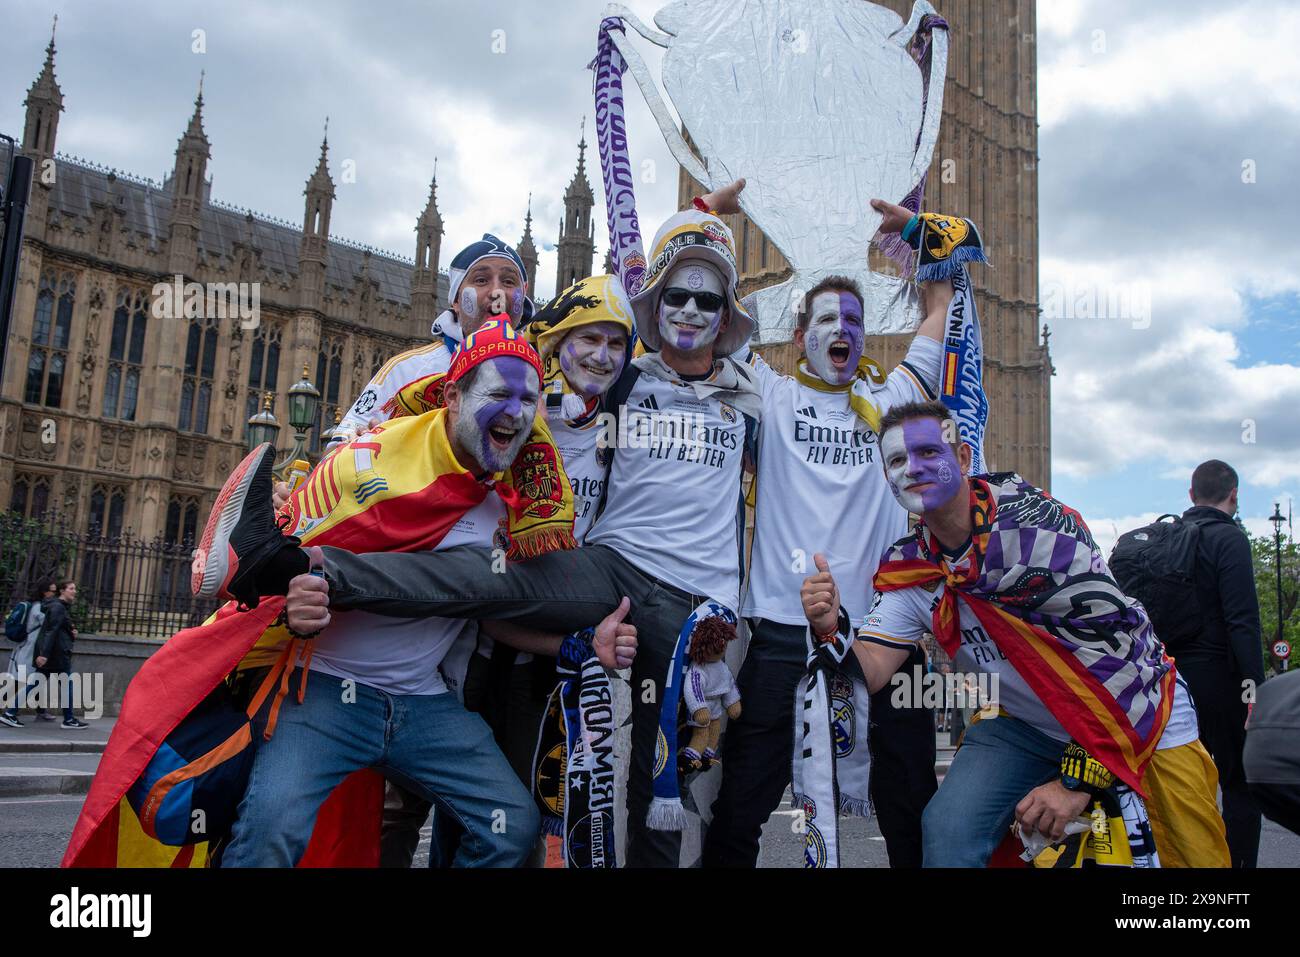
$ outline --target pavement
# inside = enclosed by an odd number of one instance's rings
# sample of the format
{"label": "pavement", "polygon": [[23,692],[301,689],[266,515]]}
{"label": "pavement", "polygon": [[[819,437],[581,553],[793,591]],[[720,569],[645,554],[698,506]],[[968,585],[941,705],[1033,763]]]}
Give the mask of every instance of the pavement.
{"label": "pavement", "polygon": [[[86,719],[90,727],[79,731],[61,729],[58,722],[39,722],[23,714],[24,728],[16,729],[0,726],[0,867],[57,867],[115,720],[110,717]],[[803,867],[803,836],[797,829],[788,795],[763,828],[759,867]],[[888,867],[884,841],[874,819],[844,818],[840,826],[841,857],[846,867]],[[1300,837],[1264,819],[1259,867],[1300,867]],[[941,780],[954,754],[946,733],[936,735],[937,756],[936,769]],[[430,830],[425,824],[414,866],[427,866]]]}

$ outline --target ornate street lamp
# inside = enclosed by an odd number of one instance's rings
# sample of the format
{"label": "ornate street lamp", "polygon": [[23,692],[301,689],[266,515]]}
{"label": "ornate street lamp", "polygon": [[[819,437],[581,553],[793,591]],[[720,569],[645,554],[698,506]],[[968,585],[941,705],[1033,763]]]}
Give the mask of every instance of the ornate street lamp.
{"label": "ornate street lamp", "polygon": [[271,410],[273,399],[272,392],[265,392],[262,409],[248,420],[248,446],[250,451],[264,442],[268,442],[274,447],[281,426]]}
{"label": "ornate street lamp", "polygon": [[308,367],[304,364],[301,379],[288,389],[288,416],[290,425],[294,430],[294,446],[284,461],[277,467],[277,471],[282,471],[283,467],[297,460],[306,460],[306,432],[316,423],[320,400],[320,392],[308,377]]}
{"label": "ornate street lamp", "polygon": [[[1282,643],[1284,639],[1283,622],[1282,578],[1281,548],[1282,540],[1281,526],[1285,520],[1280,511],[1280,503],[1275,503],[1275,514],[1268,519],[1275,525],[1275,561],[1277,605],[1277,644]],[[1279,659],[1281,670],[1285,671],[1287,666],[1287,659]]]}

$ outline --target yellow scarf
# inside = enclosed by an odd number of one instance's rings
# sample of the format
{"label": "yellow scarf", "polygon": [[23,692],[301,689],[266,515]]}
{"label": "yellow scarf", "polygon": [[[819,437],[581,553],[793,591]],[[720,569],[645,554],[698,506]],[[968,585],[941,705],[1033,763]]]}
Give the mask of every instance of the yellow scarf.
{"label": "yellow scarf", "polygon": [[863,355],[860,359],[853,378],[847,383],[840,385],[831,384],[807,370],[807,358],[801,358],[797,363],[794,378],[801,384],[820,392],[835,393],[849,392],[850,407],[874,432],[878,433],[881,419],[881,411],[869,397],[870,383],[880,384],[886,380],[878,362],[869,356]]}

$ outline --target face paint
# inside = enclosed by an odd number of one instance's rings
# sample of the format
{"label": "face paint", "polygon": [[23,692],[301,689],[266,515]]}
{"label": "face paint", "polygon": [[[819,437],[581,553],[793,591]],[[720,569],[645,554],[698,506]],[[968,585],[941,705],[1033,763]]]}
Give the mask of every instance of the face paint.
{"label": "face paint", "polygon": [[561,369],[566,379],[575,392],[588,398],[604,394],[612,384],[617,373],[621,370],[627,346],[627,334],[623,327],[610,321],[581,326],[568,333],[559,346],[559,358]]}
{"label": "face paint", "polygon": [[962,477],[959,463],[952,447],[944,440],[942,424],[934,418],[907,419],[902,425],[889,429],[881,439],[881,451],[891,491],[903,507],[917,515],[945,506],[960,490]]}
{"label": "face paint", "polygon": [[[693,298],[680,307],[670,306],[661,299],[659,304],[658,329],[663,343],[679,351],[688,353],[710,348],[719,333],[724,310],[705,312]],[[725,296],[723,281],[715,269],[699,263],[688,261],[673,268],[664,278],[664,289],[673,288]]]}
{"label": "face paint", "polygon": [[500,472],[509,467],[527,440],[537,411],[540,383],[536,372],[530,364],[516,356],[504,356],[484,363],[478,369],[469,388],[462,391],[462,400],[453,428],[453,434],[459,445],[488,472]]}
{"label": "face paint", "polygon": [[525,297],[522,289],[517,288],[510,294],[510,304],[508,312],[510,316],[513,320],[517,320],[523,315],[523,305]]}
{"label": "face paint", "polygon": [[461,289],[459,304],[462,321],[478,319],[479,314],[477,293],[471,288]]}
{"label": "face paint", "polygon": [[865,336],[862,308],[854,294],[838,290],[827,290],[814,297],[811,304],[809,323],[805,333],[804,348],[809,367],[817,376],[832,385],[842,385],[852,381],[863,352]]}

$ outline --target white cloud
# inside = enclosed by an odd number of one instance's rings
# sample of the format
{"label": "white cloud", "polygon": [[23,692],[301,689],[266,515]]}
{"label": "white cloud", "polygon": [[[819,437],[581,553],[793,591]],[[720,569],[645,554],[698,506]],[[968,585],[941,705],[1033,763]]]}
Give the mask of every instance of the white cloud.
{"label": "white cloud", "polygon": [[[1300,112],[1300,59],[1295,56],[1295,38],[1300,35],[1300,11],[1294,5],[1257,0],[1199,18],[1171,16],[1170,7],[1125,5],[1122,17],[1103,18],[1069,3],[1065,12],[1053,11],[1046,19],[1050,40],[1069,38],[1069,43],[1049,51],[1039,63],[1039,119],[1044,129],[1065,122],[1075,113],[1089,109],[1118,114],[1146,112],[1182,95],[1192,96],[1209,112],[1225,116],[1260,111]],[[1040,13],[1057,5],[1039,4]]]}

